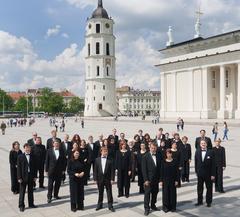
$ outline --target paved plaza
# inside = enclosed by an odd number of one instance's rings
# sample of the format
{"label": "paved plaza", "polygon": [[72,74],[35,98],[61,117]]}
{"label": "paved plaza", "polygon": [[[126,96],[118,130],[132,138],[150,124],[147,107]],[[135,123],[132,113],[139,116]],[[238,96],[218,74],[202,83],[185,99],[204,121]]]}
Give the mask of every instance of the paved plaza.
{"label": "paved plaza", "polygon": [[[35,125],[31,127],[15,128],[7,129],[5,137],[0,134],[0,203],[1,217],[29,216],[36,217],[44,216],[47,217],[88,216],[96,217],[101,216],[117,216],[121,217],[134,216],[143,216],[144,211],[143,202],[143,195],[138,195],[138,189],[137,182],[131,184],[130,197],[118,199],[116,183],[113,187],[114,206],[116,210],[115,214],[108,211],[106,202],[103,209],[99,211],[95,211],[98,194],[96,186],[91,180],[89,186],[85,187],[85,211],[71,212],[70,207],[69,188],[68,181],[61,187],[59,195],[62,199],[57,201],[53,200],[52,204],[47,204],[47,190],[36,190],[34,194],[35,204],[39,207],[36,209],[26,209],[24,213],[20,213],[18,207],[18,196],[12,194],[10,190],[10,172],[8,159],[12,141],[18,140],[22,146],[24,142],[31,137],[31,132],[36,131],[41,136],[44,144],[50,136],[51,127],[48,120],[38,119]],[[203,216],[224,216],[239,217],[240,213],[239,209],[240,205],[240,156],[239,158],[240,149],[239,138],[240,132],[239,128],[235,122],[230,128],[229,136],[230,140],[221,144],[226,148],[227,162],[227,168],[224,174],[224,185],[226,192],[225,194],[214,193],[212,208],[208,208],[204,206],[196,208],[194,204],[197,198],[196,185],[197,180],[193,168],[193,162],[191,166],[190,184],[183,184],[183,188],[177,189],[177,213],[165,213],[162,211],[152,212],[149,216],[167,216],[172,217],[184,216],[188,217]],[[149,121],[134,121],[126,118],[117,122],[108,119],[94,120],[85,120],[85,128],[81,130],[81,122],[75,123],[73,119],[68,119],[66,125],[66,132],[57,134],[62,139],[65,133],[72,135],[78,133],[80,137],[86,139],[89,135],[93,135],[96,141],[100,134],[107,136],[111,133],[113,128],[117,129],[119,133],[124,131],[127,139],[132,138],[135,133],[140,129],[150,134],[153,139],[159,127],[163,127],[164,132],[172,133],[176,128],[175,123],[163,123],[154,125]],[[192,121],[192,124],[186,124],[184,131],[180,132],[181,136],[185,135],[189,137],[194,154],[194,143],[195,139],[199,134],[199,129],[205,128],[209,137],[212,129],[210,124],[203,122]],[[162,202],[161,190],[158,195],[158,199],[157,206],[161,208]],[[47,186],[47,177],[44,181],[45,186]],[[222,137],[222,128],[219,135]]]}

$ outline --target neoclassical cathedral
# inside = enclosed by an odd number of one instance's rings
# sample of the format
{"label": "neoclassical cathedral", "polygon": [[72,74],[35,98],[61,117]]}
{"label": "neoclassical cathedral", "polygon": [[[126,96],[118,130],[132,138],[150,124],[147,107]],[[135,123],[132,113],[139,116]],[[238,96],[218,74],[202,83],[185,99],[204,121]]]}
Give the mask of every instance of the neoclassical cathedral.
{"label": "neoclassical cathedral", "polygon": [[160,114],[161,118],[174,118],[179,117],[203,119],[211,119],[215,118],[222,119],[240,119],[240,30],[234,31],[206,38],[203,38],[200,34],[200,23],[198,19],[195,27],[196,33],[195,37],[191,40],[176,44],[173,41],[171,26],[168,33],[169,39],[166,48],[160,50],[163,57],[157,66],[160,70],[161,90],[161,107]]}
{"label": "neoclassical cathedral", "polygon": [[113,34],[113,28],[114,22],[107,12],[103,7],[102,0],[98,0],[98,5],[97,9],[93,12],[91,18],[88,19],[86,29],[86,42],[87,52],[85,60],[86,66],[86,75],[85,84],[86,88],[85,93],[85,107],[84,116],[89,117],[113,116],[117,115],[116,85],[115,72],[115,64],[116,60],[115,55],[115,37]]}

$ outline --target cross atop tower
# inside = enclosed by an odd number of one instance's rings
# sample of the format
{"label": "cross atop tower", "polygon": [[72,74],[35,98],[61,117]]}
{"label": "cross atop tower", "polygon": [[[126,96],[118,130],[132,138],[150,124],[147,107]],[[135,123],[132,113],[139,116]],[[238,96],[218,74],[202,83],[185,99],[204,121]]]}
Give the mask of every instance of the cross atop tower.
{"label": "cross atop tower", "polygon": [[203,12],[201,10],[201,4],[199,4],[199,8],[196,12],[197,18],[195,26],[195,30],[196,34],[195,33],[194,38],[202,37],[201,36],[201,32],[200,34],[201,28],[201,24],[202,26],[201,21],[201,17],[203,14]]}

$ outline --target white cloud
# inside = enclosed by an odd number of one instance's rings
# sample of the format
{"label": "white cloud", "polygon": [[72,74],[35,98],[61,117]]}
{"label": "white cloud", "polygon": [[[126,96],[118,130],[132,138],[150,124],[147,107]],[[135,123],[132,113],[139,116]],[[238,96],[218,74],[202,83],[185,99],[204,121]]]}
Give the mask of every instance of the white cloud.
{"label": "white cloud", "polygon": [[60,25],[56,25],[55,27],[51,28],[48,29],[46,33],[45,38],[50,38],[48,37],[56,36],[60,33],[61,27]]}
{"label": "white cloud", "polygon": [[6,32],[0,31],[0,87],[6,90],[24,90],[27,88],[37,88],[47,86],[55,89],[66,88],[70,89],[77,94],[83,94],[84,86],[84,49],[80,50],[76,44],[72,44],[53,59],[49,61],[38,57],[33,48],[31,42],[24,38],[19,38]]}
{"label": "white cloud", "polygon": [[62,33],[61,36],[64,38],[68,39],[69,37],[70,36],[66,33]]}

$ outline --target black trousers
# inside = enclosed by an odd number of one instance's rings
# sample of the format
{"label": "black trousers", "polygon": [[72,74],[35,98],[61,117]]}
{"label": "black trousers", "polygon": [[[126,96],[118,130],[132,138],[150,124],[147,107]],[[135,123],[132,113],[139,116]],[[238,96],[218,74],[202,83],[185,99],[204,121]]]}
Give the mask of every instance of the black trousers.
{"label": "black trousers", "polygon": [[20,185],[19,203],[19,208],[24,207],[25,207],[24,198],[25,198],[26,186],[28,189],[28,202],[29,206],[32,206],[34,204],[33,191],[33,179],[29,174],[28,178],[28,182],[22,182]]}
{"label": "black trousers", "polygon": [[189,161],[184,161],[183,163],[183,167],[181,173],[182,180],[183,182],[188,181],[189,181],[190,166]]}
{"label": "black trousers", "polygon": [[72,177],[74,178],[70,178],[69,181],[70,193],[71,205],[81,207],[83,205],[84,195],[84,180],[82,178],[78,178]]}
{"label": "black trousers", "polygon": [[99,195],[98,202],[98,206],[102,206],[103,202],[104,188],[106,188],[107,196],[108,203],[108,207],[111,208],[113,205],[112,187],[111,182],[107,180],[106,180],[102,182],[98,182],[98,187]]}
{"label": "black trousers", "polygon": [[125,191],[125,195],[129,195],[130,183],[130,179],[132,177],[128,175],[128,171],[126,170],[118,170],[117,175],[117,184],[119,192],[119,194],[121,197],[124,193],[124,189]]}
{"label": "black trousers", "polygon": [[48,191],[47,198],[50,199],[52,198],[52,193],[54,189],[54,197],[57,197],[59,193],[59,191],[61,184],[61,178],[63,177],[59,176],[54,176],[56,177],[49,177],[48,180]]}
{"label": "black trousers", "polygon": [[175,183],[174,182],[170,182],[167,180],[165,181],[163,181],[162,195],[163,209],[167,209],[169,210],[176,209],[176,202],[177,198],[176,191]]}
{"label": "black trousers", "polygon": [[39,174],[39,185],[40,187],[43,186],[44,182],[44,164],[42,164],[38,166],[37,171]]}
{"label": "black trousers", "polygon": [[20,185],[19,184],[17,178],[17,168],[15,167],[10,166],[11,182],[11,190],[14,194],[14,192],[19,192]]}
{"label": "black trousers", "polygon": [[205,183],[207,191],[206,194],[206,202],[207,204],[211,204],[212,202],[212,193],[213,195],[212,190],[213,190],[212,187],[212,182],[211,177],[202,177],[198,176],[197,190],[198,196],[198,203],[202,203],[203,201],[203,197],[204,183]]}
{"label": "black trousers", "polygon": [[144,186],[145,193],[144,196],[144,206],[145,210],[150,210],[150,205],[149,207],[150,201],[150,197],[151,199],[151,207],[154,207],[157,201],[157,195],[159,191],[159,183],[157,182],[153,183],[149,183],[151,184],[148,186]]}
{"label": "black trousers", "polygon": [[223,191],[223,168],[221,167],[216,167],[216,171],[215,182],[215,190],[218,191]]}

